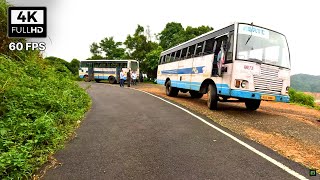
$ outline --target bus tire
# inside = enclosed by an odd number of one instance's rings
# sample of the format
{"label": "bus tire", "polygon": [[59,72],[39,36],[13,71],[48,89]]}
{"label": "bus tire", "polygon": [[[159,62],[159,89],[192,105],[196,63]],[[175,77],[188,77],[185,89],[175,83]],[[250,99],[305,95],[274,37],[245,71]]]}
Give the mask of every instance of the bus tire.
{"label": "bus tire", "polygon": [[101,80],[102,79],[95,79],[95,80],[98,84]]}
{"label": "bus tire", "polygon": [[110,84],[115,84],[116,82],[116,81],[115,77],[111,76],[108,78]]}
{"label": "bus tire", "polygon": [[203,94],[198,92],[199,91],[189,91],[190,94],[192,98],[202,98],[203,96]]}
{"label": "bus tire", "polygon": [[179,91],[180,90],[174,87],[171,87],[171,81],[168,81],[166,84],[166,95],[173,97],[177,96]]}
{"label": "bus tire", "polygon": [[248,110],[253,111],[257,110],[259,108],[261,101],[262,100],[248,99],[246,100],[245,101],[245,105]]}
{"label": "bus tire", "polygon": [[84,81],[86,82],[90,82],[89,76],[87,75],[84,76]]}
{"label": "bus tire", "polygon": [[209,84],[208,89],[208,96],[207,105],[210,110],[215,110],[217,109],[218,99],[217,90],[215,85],[213,84]]}

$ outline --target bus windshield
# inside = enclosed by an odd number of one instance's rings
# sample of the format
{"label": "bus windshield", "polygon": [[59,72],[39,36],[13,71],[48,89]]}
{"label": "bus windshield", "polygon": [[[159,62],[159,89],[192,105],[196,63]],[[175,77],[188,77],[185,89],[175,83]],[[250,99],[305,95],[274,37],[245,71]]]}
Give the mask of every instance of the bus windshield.
{"label": "bus windshield", "polygon": [[246,24],[239,24],[238,36],[237,43],[237,56],[236,54],[237,59],[253,61],[260,63],[270,64],[287,68],[290,68],[289,52],[285,36],[279,33],[270,30],[255,26]]}

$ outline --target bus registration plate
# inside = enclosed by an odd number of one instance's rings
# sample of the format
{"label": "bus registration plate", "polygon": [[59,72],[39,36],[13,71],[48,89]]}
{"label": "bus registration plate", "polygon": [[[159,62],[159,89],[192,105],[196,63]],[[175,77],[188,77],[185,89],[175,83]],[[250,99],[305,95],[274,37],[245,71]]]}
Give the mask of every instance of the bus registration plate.
{"label": "bus registration plate", "polygon": [[275,101],[276,99],[276,97],[275,96],[265,95],[261,95],[261,99],[264,100],[271,101]]}

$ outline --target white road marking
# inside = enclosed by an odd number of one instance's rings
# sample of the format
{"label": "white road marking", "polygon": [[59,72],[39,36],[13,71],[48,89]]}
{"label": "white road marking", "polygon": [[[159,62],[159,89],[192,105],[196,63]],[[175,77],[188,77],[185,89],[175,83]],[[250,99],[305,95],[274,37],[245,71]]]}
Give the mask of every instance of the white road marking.
{"label": "white road marking", "polygon": [[155,95],[138,89],[132,88],[130,88],[147,94],[159,99],[180,109],[184,111],[198,119],[204,123],[220,132],[248,149],[277,166],[295,177],[302,180],[307,180],[307,178],[298,173],[281,163],[272,158],[256,149],[248,144],[240,140],[234,136],[230,134],[208,122],[202,118],[191,112],[181,107],[162,98]]}

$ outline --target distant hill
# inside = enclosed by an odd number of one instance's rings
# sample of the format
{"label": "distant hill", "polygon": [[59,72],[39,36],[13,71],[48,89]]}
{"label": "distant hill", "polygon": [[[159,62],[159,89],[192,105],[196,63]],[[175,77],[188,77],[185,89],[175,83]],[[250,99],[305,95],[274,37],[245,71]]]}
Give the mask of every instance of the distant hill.
{"label": "distant hill", "polygon": [[291,76],[291,87],[299,91],[308,92],[320,92],[320,76],[317,76],[305,74],[296,74]]}

